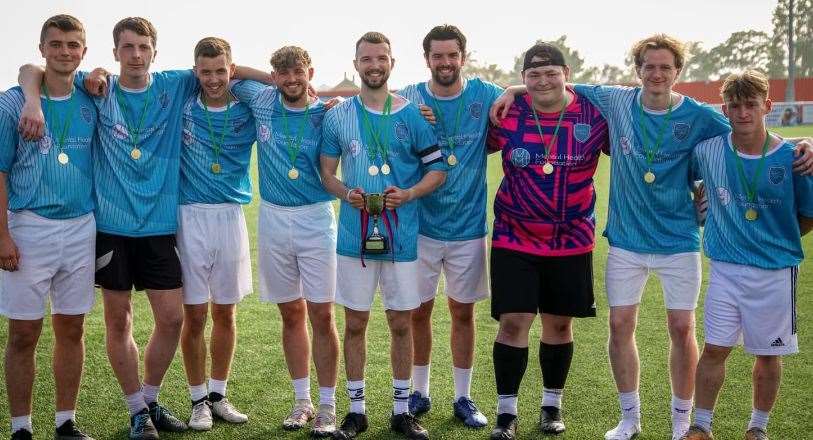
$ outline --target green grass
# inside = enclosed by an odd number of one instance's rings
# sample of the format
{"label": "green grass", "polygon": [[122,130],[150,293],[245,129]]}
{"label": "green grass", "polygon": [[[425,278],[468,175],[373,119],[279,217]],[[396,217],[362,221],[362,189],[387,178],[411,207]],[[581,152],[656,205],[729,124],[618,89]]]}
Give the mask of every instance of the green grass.
{"label": "green grass", "polygon": [[[251,417],[249,424],[238,428],[219,423],[209,434],[162,435],[163,438],[307,439],[307,432],[287,433],[279,427],[293,397],[281,349],[280,321],[276,307],[259,303],[256,294],[247,298],[239,309],[239,341],[229,387],[230,399]],[[595,271],[598,317],[575,322],[576,351],[564,401],[568,430],[563,439],[598,439],[617,422],[618,410],[615,389],[606,355],[607,309],[603,278],[607,249],[607,241],[599,237],[595,253]],[[801,354],[786,358],[781,394],[771,418],[770,430],[774,439],[811,439],[813,405],[809,397],[813,380],[813,332],[809,323],[813,309],[813,264],[806,260],[800,270],[798,304]],[[649,281],[643,300],[638,335],[642,363],[641,380],[644,432],[640,439],[669,439],[669,388],[667,362],[667,334],[662,296],[656,278]],[[105,354],[102,309],[100,299],[87,320],[87,357],[78,415],[81,426],[97,439],[125,438],[127,425],[126,410]],[[422,419],[434,439],[487,438],[488,430],[475,431],[464,428],[450,416],[453,388],[448,340],[449,317],[445,302],[440,300],[434,314],[435,342],[432,376],[433,411]],[[388,334],[382,308],[377,302],[370,321],[367,378],[368,411],[372,429],[361,438],[389,438],[388,415],[391,408],[391,388],[388,355]],[[741,438],[751,410],[750,367],[753,359],[737,349],[729,361],[727,380],[717,408],[714,431],[720,439]],[[472,396],[493,423],[496,405],[491,348],[497,325],[489,316],[488,301],[477,305],[477,353]],[[50,437],[53,423],[53,380],[50,374],[51,328],[46,324],[37,353],[38,376],[35,388],[34,420],[37,438]],[[528,369],[520,393],[520,439],[540,438],[535,428],[542,383],[537,360],[537,344],[531,344]],[[160,399],[183,417],[188,417],[190,407],[179,354],[168,371]],[[608,186],[608,159],[603,157],[596,177],[598,232],[603,230],[606,217]],[[145,296],[138,293],[135,297],[135,337],[142,348],[153,325]],[[489,207],[502,174],[498,156],[489,158]],[[8,437],[9,421],[4,387],[0,387],[0,437]],[[257,196],[246,210],[252,242],[252,251],[256,249]],[[340,365],[338,396],[339,413],[344,413],[348,405],[344,389],[344,373]],[[813,126],[776,130],[786,136],[812,136]],[[813,237],[803,239],[806,255],[813,255]],[[698,315],[698,341],[702,341],[702,297]],[[7,325],[0,325],[0,343],[5,344]],[[533,329],[533,340],[538,337],[538,323]],[[336,311],[342,329],[342,311]]]}

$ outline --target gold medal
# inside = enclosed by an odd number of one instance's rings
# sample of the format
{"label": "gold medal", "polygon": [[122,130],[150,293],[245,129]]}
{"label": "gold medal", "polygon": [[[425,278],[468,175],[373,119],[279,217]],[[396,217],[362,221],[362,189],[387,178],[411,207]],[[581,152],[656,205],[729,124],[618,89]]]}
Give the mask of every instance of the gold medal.
{"label": "gold medal", "polygon": [[554,170],[554,166],[551,163],[547,162],[543,165],[542,169],[543,171],[546,175],[552,174]]}
{"label": "gold medal", "polygon": [[294,180],[296,180],[299,176],[299,172],[296,168],[292,168],[288,171],[288,175],[289,179]]}
{"label": "gold medal", "polygon": [[644,180],[647,184],[651,184],[655,181],[656,177],[654,173],[651,171],[647,171],[644,175]]}
{"label": "gold medal", "polygon": [[222,170],[222,168],[220,164],[216,162],[211,164],[211,171],[216,174],[219,174]]}
{"label": "gold medal", "polygon": [[751,208],[750,208],[746,210],[745,214],[745,218],[749,221],[753,221],[757,219],[758,217],[758,213],[755,209]]}
{"label": "gold medal", "polygon": [[386,175],[390,174],[391,169],[390,169],[389,165],[385,163],[381,166],[381,170],[382,174]]}
{"label": "gold medal", "polygon": [[133,160],[138,160],[141,158],[142,154],[141,150],[137,147],[136,147],[132,149],[130,155]]}
{"label": "gold medal", "polygon": [[456,157],[453,153],[448,156],[447,161],[450,166],[455,166],[458,162]]}
{"label": "gold medal", "polygon": [[372,176],[374,176],[378,174],[379,173],[379,169],[378,166],[374,165],[371,165],[368,169],[368,173]]}
{"label": "gold medal", "polygon": [[63,165],[64,165],[68,164],[69,160],[69,158],[67,154],[63,152],[61,152],[57,157],[59,163]]}

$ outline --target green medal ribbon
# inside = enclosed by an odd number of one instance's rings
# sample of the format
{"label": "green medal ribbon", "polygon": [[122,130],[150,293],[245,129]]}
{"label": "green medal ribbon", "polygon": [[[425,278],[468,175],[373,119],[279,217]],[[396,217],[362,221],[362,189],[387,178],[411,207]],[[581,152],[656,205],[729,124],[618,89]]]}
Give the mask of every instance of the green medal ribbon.
{"label": "green medal ribbon", "polygon": [[374,148],[372,148],[366,142],[368,157],[371,163],[375,162],[376,157],[380,154],[384,163],[387,164],[388,154],[388,147],[390,126],[389,122],[392,104],[392,95],[388,95],[385,102],[383,112],[384,120],[382,124],[386,130],[382,136],[381,127],[379,127],[375,131],[368,116],[368,111],[359,94],[359,100],[362,105],[362,111],[365,127],[374,143]]}
{"label": "green medal ribbon", "polygon": [[74,89],[72,86],[69,101],[68,111],[63,121],[61,131],[58,130],[56,125],[53,120],[56,115],[52,110],[52,101],[49,94],[48,89],[44,81],[41,88],[46,97],[46,110],[47,114],[46,117],[52,121],[47,123],[49,127],[53,127],[55,131],[59,131],[58,138],[54,140],[61,154],[63,151],[65,140],[70,127],[75,103],[74,98]]}
{"label": "green medal ribbon", "polygon": [[454,139],[459,129],[460,120],[462,113],[464,100],[463,97],[463,90],[458,98],[460,100],[456,112],[454,130],[450,135],[447,131],[443,119],[443,113],[434,93],[430,91],[435,106],[435,110],[438,115],[438,121],[440,122],[443,133],[446,138],[450,154],[454,154],[455,144]]}
{"label": "green medal ribbon", "polygon": [[540,137],[540,141],[545,151],[545,161],[548,162],[550,153],[550,151],[557,139],[557,135],[560,128],[567,105],[567,97],[565,94],[557,123],[552,137],[549,144],[545,146],[541,124],[534,106],[532,98],[530,105],[537,129]]}
{"label": "green medal ribbon", "polygon": [[284,131],[287,141],[287,149],[288,155],[291,165],[291,169],[295,169],[295,165],[296,159],[301,149],[302,140],[304,132],[304,128],[309,116],[309,104],[306,103],[304,114],[301,120],[297,131],[297,135],[295,141],[290,135],[287,112],[287,110],[283,102],[280,102],[282,109]]}
{"label": "green medal ribbon", "polygon": [[761,157],[756,169],[753,180],[749,180],[746,176],[742,160],[739,154],[736,145],[732,144],[734,151],[739,176],[741,181],[745,187],[746,191],[746,196],[749,202],[753,203],[756,199],[756,189],[759,178],[760,175],[764,166],[766,154],[770,141],[770,135],[766,130],[766,138],[762,148]]}
{"label": "green medal ribbon", "polygon": [[116,97],[123,114],[123,118],[128,131],[129,136],[134,149],[138,149],[139,147],[138,143],[142,130],[145,117],[152,98],[151,89],[151,82],[148,86],[146,91],[147,95],[141,113],[137,127],[133,127],[130,120],[130,111],[123,97],[123,91],[119,83],[117,81],[116,88]]}
{"label": "green medal ribbon", "polygon": [[655,157],[661,146],[665,129],[669,124],[671,120],[671,116],[673,107],[671,94],[670,94],[666,120],[664,124],[660,124],[658,128],[658,135],[654,147],[651,148],[646,146],[652,143],[645,128],[643,121],[644,116],[643,103],[639,103],[638,108],[638,126],[643,138],[643,146],[646,156],[647,165],[650,170]]}
{"label": "green medal ribbon", "polygon": [[228,126],[231,105],[230,104],[230,100],[227,100],[224,125],[221,130],[219,142],[216,139],[215,134],[207,104],[201,98],[205,114],[208,127],[208,135],[213,148],[214,158],[213,164],[219,164],[219,156],[221,152]]}

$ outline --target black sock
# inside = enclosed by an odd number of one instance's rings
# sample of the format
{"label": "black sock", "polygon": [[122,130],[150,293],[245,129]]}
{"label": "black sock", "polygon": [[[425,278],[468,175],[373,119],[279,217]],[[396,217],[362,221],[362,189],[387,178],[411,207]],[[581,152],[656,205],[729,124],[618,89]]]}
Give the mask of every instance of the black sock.
{"label": "black sock", "polygon": [[528,355],[528,347],[519,348],[495,342],[493,348],[493,359],[496,383],[496,387],[498,395],[514,395],[518,394],[519,387],[527,367]]}
{"label": "black sock", "polygon": [[551,345],[540,341],[539,358],[543,379],[543,386],[548,389],[564,389],[569,371],[573,355],[574,342]]}

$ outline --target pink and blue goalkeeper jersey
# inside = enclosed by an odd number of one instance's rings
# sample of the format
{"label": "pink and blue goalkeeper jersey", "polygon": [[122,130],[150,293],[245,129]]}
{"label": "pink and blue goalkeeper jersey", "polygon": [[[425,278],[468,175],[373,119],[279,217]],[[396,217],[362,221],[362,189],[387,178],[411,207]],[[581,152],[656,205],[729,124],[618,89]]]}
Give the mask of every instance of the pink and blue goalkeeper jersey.
{"label": "pink and blue goalkeeper jersey", "polygon": [[489,148],[501,151],[504,175],[494,202],[494,222],[492,246],[540,256],[565,256],[583,254],[591,251],[594,247],[595,218],[594,214],[595,194],[593,178],[601,154],[609,145],[607,123],[596,107],[583,97],[575,94],[575,99],[567,106],[556,140],[552,139],[560,113],[538,113],[544,142],[551,145],[549,161],[555,168],[552,174],[544,174],[545,152],[532,111],[529,94],[517,95],[500,127],[490,127],[488,144]]}

